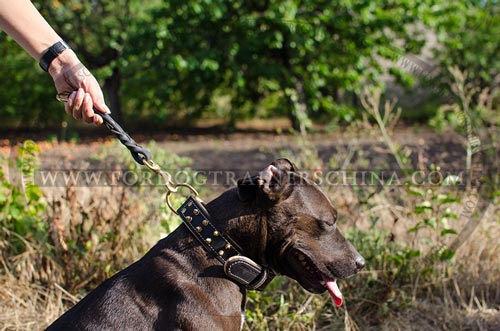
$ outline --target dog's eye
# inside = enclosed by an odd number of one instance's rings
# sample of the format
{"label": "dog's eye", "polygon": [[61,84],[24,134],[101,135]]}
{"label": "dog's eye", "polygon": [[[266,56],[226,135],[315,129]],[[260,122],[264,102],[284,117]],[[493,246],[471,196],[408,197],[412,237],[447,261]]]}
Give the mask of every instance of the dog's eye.
{"label": "dog's eye", "polygon": [[335,231],[336,227],[336,222],[332,220],[319,220],[318,222],[323,231],[328,232],[330,232]]}

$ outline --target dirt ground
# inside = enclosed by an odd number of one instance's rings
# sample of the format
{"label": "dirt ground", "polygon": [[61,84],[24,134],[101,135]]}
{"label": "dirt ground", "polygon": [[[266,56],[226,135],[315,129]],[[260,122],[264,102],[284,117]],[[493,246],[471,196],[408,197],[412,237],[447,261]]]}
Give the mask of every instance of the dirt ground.
{"label": "dirt ground", "polygon": [[[314,134],[306,137],[307,144],[301,139],[291,134],[280,134],[270,131],[249,131],[232,133],[173,133],[157,133],[146,135],[133,135],[141,145],[153,140],[161,148],[181,156],[189,157],[193,161],[191,166],[193,170],[208,173],[207,182],[214,182],[210,176],[218,176],[213,172],[222,171],[233,172],[236,179],[248,174],[255,174],[278,157],[286,156],[293,161],[302,158],[304,153],[312,153],[310,158],[317,158],[334,170],[340,169],[345,170],[390,170],[399,169],[396,161],[379,137],[358,132],[341,132],[325,134]],[[432,164],[444,170],[459,171],[465,168],[465,138],[455,132],[437,133],[424,129],[404,128],[394,133],[394,140],[406,149],[411,163],[410,168],[415,169],[428,170]],[[41,169],[77,169],[88,168],[90,162],[94,168],[102,168],[108,162],[104,159],[97,160],[92,156],[97,147],[116,141],[112,136],[94,138],[88,137],[81,138],[77,143],[53,143],[41,142]],[[217,194],[235,182],[218,187],[213,185],[210,192]],[[303,169],[311,166],[307,164],[301,166],[300,170],[312,172],[318,169]],[[12,149],[4,144],[3,153],[11,153]],[[328,162],[335,158],[337,163]],[[113,154],[107,156],[113,159]],[[178,169],[169,169],[170,172]],[[295,157],[299,152],[301,156]]]}
{"label": "dirt ground", "polygon": [[[244,131],[233,133],[215,133],[208,131],[187,130],[181,133],[170,133],[132,134],[141,145],[149,141],[154,141],[161,147],[179,155],[193,159],[192,169],[197,170],[259,170],[275,158],[281,155],[282,150],[297,151],[302,147],[301,140],[291,134],[278,134],[272,131]],[[394,140],[408,150],[412,168],[427,167],[432,164],[446,169],[459,169],[465,167],[465,137],[454,132],[435,133],[427,129],[411,128],[402,128],[394,133]],[[46,135],[28,134],[23,137],[7,135],[0,142],[0,153],[6,155],[16,152],[11,148],[25,138],[33,139],[38,142],[42,150],[40,156],[42,169],[61,169],[66,164],[72,167],[80,161],[89,159],[96,147],[109,144],[115,139],[100,130],[97,135],[85,134],[75,142],[46,142]],[[369,168],[397,169],[397,164],[378,135],[344,132],[325,134],[314,134],[306,137],[312,147],[317,150],[318,157],[326,164],[335,155],[348,152],[349,149],[362,150],[364,156],[370,160]],[[377,164],[377,160],[383,159],[385,164]]]}
{"label": "dirt ground", "polygon": [[[194,168],[223,168],[243,162],[250,168],[262,166],[263,162],[267,162],[269,157],[273,157],[273,152],[288,148],[296,148],[298,138],[277,126],[268,127],[258,124],[258,129],[252,126],[243,128],[233,133],[225,133],[218,128],[191,128],[149,132],[131,132],[131,136],[138,142],[154,141],[165,148],[173,152],[194,159]],[[426,162],[439,162],[444,166],[463,161],[465,137],[452,131],[437,133],[427,128],[401,126],[394,134],[395,141],[401,145],[409,147],[412,151],[412,160],[414,164],[418,161],[416,157],[418,151],[422,151],[425,157],[422,161]],[[42,153],[42,157],[48,157],[44,165],[51,166],[50,158],[67,154],[72,154],[74,159],[82,159],[92,149],[99,145],[108,143],[115,138],[104,128],[78,131],[75,139],[70,139],[70,143],[53,143],[49,141],[56,141],[57,134],[40,131],[32,132],[26,131],[21,134],[17,132],[0,132],[0,153],[5,154],[10,152],[11,147],[27,139],[43,143],[42,148],[46,153]],[[306,137],[317,149],[321,158],[326,161],[341,148],[355,145],[360,146],[374,156],[373,160],[380,154],[389,154],[376,133],[372,130],[366,130],[366,135],[363,131],[343,130],[339,129],[335,132],[312,134]]]}

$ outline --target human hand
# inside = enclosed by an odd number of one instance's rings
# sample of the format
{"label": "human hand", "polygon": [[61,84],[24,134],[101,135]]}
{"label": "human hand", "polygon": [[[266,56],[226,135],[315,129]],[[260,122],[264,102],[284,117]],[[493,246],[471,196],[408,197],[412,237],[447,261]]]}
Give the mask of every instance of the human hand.
{"label": "human hand", "polygon": [[78,120],[83,120],[88,123],[93,123],[98,126],[103,123],[102,117],[95,112],[93,107],[104,113],[111,113],[105,103],[102,91],[96,79],[90,72],[78,59],[75,53],[71,50],[66,50],[53,60],[48,70],[54,81],[58,93],[68,93],[69,97],[65,105],[65,111]]}

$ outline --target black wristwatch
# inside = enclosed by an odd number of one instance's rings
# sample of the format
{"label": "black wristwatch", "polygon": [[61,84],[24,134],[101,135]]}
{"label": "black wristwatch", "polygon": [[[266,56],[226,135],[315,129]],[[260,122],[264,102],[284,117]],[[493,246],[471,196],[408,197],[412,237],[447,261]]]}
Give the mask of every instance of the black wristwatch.
{"label": "black wristwatch", "polygon": [[67,49],[70,49],[70,47],[67,43],[62,40],[49,47],[46,51],[45,51],[40,60],[39,64],[42,69],[47,72],[52,61],[60,54]]}

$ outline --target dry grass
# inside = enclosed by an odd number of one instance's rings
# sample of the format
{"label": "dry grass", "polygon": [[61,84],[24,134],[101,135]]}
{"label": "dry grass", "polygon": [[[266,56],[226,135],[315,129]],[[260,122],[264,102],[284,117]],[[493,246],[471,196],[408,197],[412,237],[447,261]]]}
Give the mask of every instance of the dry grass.
{"label": "dry grass", "polygon": [[[500,228],[493,218],[485,218],[473,234],[458,251],[453,264],[447,277],[440,279],[436,284],[418,284],[424,290],[412,302],[409,308],[392,314],[383,322],[381,330],[399,330],[403,331],[424,330],[463,330],[496,331],[500,329],[500,244],[498,240],[500,233]],[[372,330],[379,330],[377,327]]]}
{"label": "dry grass", "polygon": [[403,331],[436,331],[440,330],[445,331],[451,330],[470,331],[493,331],[498,330],[500,323],[500,311],[496,309],[469,307],[465,307],[451,303],[445,304],[441,302],[418,302],[408,309],[392,316],[381,325],[366,330],[369,331],[373,330],[390,331],[396,330]]}
{"label": "dry grass", "polygon": [[71,294],[58,285],[54,285],[48,288],[32,282],[25,282],[11,276],[2,276],[0,279],[0,330],[4,331],[25,331],[42,330],[65,311],[68,306],[77,302],[81,298]]}

